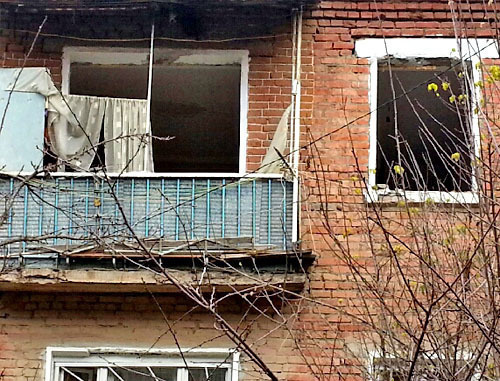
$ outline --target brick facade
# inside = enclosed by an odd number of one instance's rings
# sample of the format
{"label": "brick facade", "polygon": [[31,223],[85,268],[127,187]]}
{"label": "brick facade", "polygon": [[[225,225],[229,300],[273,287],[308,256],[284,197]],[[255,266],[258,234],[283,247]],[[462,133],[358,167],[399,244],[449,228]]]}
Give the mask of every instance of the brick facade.
{"label": "brick facade", "polygon": [[[303,294],[320,304],[303,300],[290,303],[297,316],[288,307],[283,310],[290,321],[287,329],[255,312],[245,315],[248,306],[234,299],[222,308],[225,317],[235,325],[249,326],[248,340],[281,380],[300,381],[321,379],[357,381],[366,380],[361,359],[355,355],[357,341],[366,328],[354,315],[362,313],[366,307],[350,266],[337,251],[339,241],[355,254],[362,272],[376,271],[371,256],[373,248],[379,248],[384,239],[381,229],[367,230],[365,201],[359,176],[368,173],[369,132],[369,60],[354,56],[355,41],[360,38],[383,37],[456,37],[496,37],[494,8],[481,1],[457,2],[445,0],[411,1],[325,1],[305,10],[303,27],[302,86],[302,143],[307,147],[301,151],[302,175],[302,206],[301,233],[304,246],[312,249],[319,257],[310,272],[310,280]],[[163,317],[147,295],[85,295],[4,293],[0,300],[0,373],[5,381],[26,379],[43,380],[43,349],[49,345],[149,347],[160,336],[157,347],[173,346],[172,336],[166,331]],[[292,48],[291,35],[287,34],[274,38],[248,42],[194,45],[203,48],[228,48],[249,49],[250,55],[247,170],[252,171],[258,168],[278,122],[291,99],[291,74]],[[174,322],[182,347],[209,341],[211,346],[233,346],[224,338],[220,338],[211,316],[198,310],[190,313],[191,304],[174,296],[161,296],[161,304],[170,320]],[[20,33],[5,32],[0,40],[3,67],[22,66],[30,39]],[[61,55],[56,51],[45,52],[43,42],[26,61],[26,66],[48,66],[56,83],[61,83]],[[380,208],[380,215],[388,221],[408,222],[408,218],[395,203]],[[266,379],[253,365],[242,360],[241,380]],[[469,211],[458,208],[453,221],[443,222],[455,226]],[[274,33],[290,33],[290,25],[281,25]],[[330,217],[329,226],[325,226],[325,207]],[[437,221],[450,217],[431,214]],[[494,91],[489,100],[498,101]]]}
{"label": "brick facade", "polygon": [[[206,24],[215,23],[216,29],[210,34],[209,39],[219,40],[230,39],[232,35],[239,36],[242,26],[251,23],[252,28],[243,32],[263,38],[251,39],[233,42],[203,43],[185,43],[158,41],[155,45],[159,48],[208,49],[247,49],[250,55],[247,154],[247,170],[250,172],[258,169],[273,136],[274,131],[284,111],[291,102],[291,78],[292,46],[289,14],[275,14],[261,27],[262,20],[256,21],[251,14],[244,15],[242,20],[234,20],[231,15],[223,14],[228,19],[227,24],[217,24],[215,20],[222,15],[215,11]],[[131,27],[132,20],[128,18],[116,18],[108,24],[121,23],[109,30],[97,30],[98,25],[83,30],[75,29],[75,24],[57,16],[50,16],[39,40],[33,51],[26,60],[25,67],[49,67],[54,83],[61,85],[62,55],[62,46],[103,46],[103,44],[92,40],[110,37],[120,39],[129,36],[137,37],[136,33],[147,36],[149,26],[144,20],[135,22],[135,28]],[[9,68],[22,66],[34,35],[15,30],[17,24],[5,22],[6,28],[0,41],[0,50],[2,54],[1,67]],[[311,79],[312,65],[311,47],[305,43],[304,49],[305,55],[303,59],[304,81],[304,102],[307,106],[304,116],[310,119],[310,111],[312,100],[312,83]],[[86,40],[58,39],[53,41],[43,33],[75,36],[85,36]],[[26,21],[31,31],[37,30],[42,17],[31,17]],[[181,31],[174,39],[194,39]],[[135,42],[118,44],[119,46],[133,48],[139,45]],[[81,23],[92,23],[92,17],[81,19]],[[161,22],[157,29],[157,35],[162,35]],[[148,48],[147,42],[139,46],[144,49]],[[104,46],[115,46],[111,43],[104,43]]]}
{"label": "brick facade", "polygon": [[[314,79],[313,111],[310,134],[303,139],[306,145],[311,144],[303,155],[305,164],[303,198],[307,200],[303,209],[303,233],[307,243],[320,256],[311,274],[311,295],[313,299],[328,303],[334,307],[312,306],[308,312],[301,315],[302,327],[312,333],[308,342],[313,348],[311,357],[334,357],[334,365],[318,362],[318,372],[327,380],[365,380],[369,345],[362,340],[376,337],[366,332],[371,330],[356,317],[373,315],[376,323],[382,324],[383,320],[375,317],[381,311],[374,295],[359,287],[361,277],[375,281],[384,251],[386,243],[382,230],[378,229],[376,221],[379,216],[386,228],[405,240],[411,239],[409,226],[412,212],[394,204],[380,205],[374,208],[366,206],[362,178],[368,174],[370,65],[368,59],[356,57],[353,53],[356,41],[362,38],[417,38],[494,37],[494,9],[480,2],[442,1],[323,1],[307,15],[305,22],[305,38],[313,41]],[[426,209],[426,205],[416,204],[413,222],[419,227],[431,221],[430,226],[453,229],[461,223],[474,229],[478,226],[466,217],[474,213],[474,209],[457,207],[443,213]],[[401,259],[402,268],[414,268],[415,260]],[[497,92],[495,87],[488,98],[493,111]],[[494,135],[499,136],[496,118],[490,125]],[[394,312],[405,314],[403,306],[394,306]],[[348,248],[349,254],[342,253],[338,246]],[[418,280],[418,271],[408,271]]]}
{"label": "brick facade", "polygon": [[[196,347],[204,341],[209,348],[226,348],[234,346],[216,326],[214,319],[196,307],[188,300],[178,295],[157,296],[156,300],[147,295],[49,294],[28,294],[9,293],[2,295],[1,304],[2,311],[1,320],[0,362],[2,370],[3,380],[42,380],[44,376],[44,354],[47,346],[150,348],[171,348],[177,346],[165,321],[166,316],[182,348]],[[302,359],[293,353],[292,343],[285,330],[278,325],[253,313],[243,317],[248,307],[231,298],[220,307],[220,311],[230,323],[242,330],[249,329],[248,340],[280,378],[288,374],[292,366],[300,366]],[[260,380],[264,376],[244,357],[242,363],[246,380]],[[164,317],[155,302],[160,304]]]}

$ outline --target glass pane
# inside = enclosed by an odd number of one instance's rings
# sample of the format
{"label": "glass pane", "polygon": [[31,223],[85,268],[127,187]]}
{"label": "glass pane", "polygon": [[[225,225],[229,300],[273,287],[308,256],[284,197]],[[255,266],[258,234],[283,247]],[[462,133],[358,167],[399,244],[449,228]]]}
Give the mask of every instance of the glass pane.
{"label": "glass pane", "polygon": [[[157,367],[153,367],[151,368],[155,376],[156,377],[152,376],[148,368],[142,367],[136,367],[118,368],[114,367],[108,371],[108,381],[122,381],[120,380],[129,381],[177,381],[177,369],[173,368]],[[113,371],[117,373],[119,377],[114,374]]]}
{"label": "glass pane", "polygon": [[189,381],[225,381],[226,374],[228,369],[216,368],[218,369],[212,368],[191,368],[188,370],[189,374]]}
{"label": "glass pane", "polygon": [[71,367],[73,368],[67,367],[69,368],[62,369],[63,375],[63,381],[79,381],[81,380],[86,381],[97,381],[97,368],[79,368]]}
{"label": "glass pane", "polygon": [[162,368],[154,367],[152,369],[154,373],[158,380],[163,381],[176,381],[177,379],[177,369],[173,368]]}

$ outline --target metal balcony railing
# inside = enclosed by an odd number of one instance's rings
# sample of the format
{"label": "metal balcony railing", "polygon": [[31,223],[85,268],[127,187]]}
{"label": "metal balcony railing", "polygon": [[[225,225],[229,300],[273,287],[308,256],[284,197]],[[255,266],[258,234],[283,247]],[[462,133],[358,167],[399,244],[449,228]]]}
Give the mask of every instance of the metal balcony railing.
{"label": "metal balcony railing", "polygon": [[0,221],[0,249],[3,254],[24,253],[36,253],[37,249],[57,248],[82,245],[94,242],[122,243],[135,237],[162,239],[169,241],[189,241],[203,239],[252,238],[255,245],[284,250],[289,249],[292,241],[292,183],[281,178],[217,178],[127,177],[105,179],[88,176],[69,176],[50,178],[0,178],[0,197],[3,201],[0,211],[3,216]]}

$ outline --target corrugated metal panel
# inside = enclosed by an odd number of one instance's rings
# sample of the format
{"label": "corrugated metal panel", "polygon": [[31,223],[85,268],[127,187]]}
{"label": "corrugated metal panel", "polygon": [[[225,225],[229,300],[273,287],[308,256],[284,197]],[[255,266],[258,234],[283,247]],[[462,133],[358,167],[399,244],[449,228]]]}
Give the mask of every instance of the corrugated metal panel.
{"label": "corrugated metal panel", "polygon": [[[254,237],[256,245],[272,245],[286,250],[291,240],[290,236],[292,221],[292,183],[279,179],[198,179],[183,178],[145,179],[139,178],[114,180],[110,187],[104,180],[77,178],[31,179],[25,184],[21,181],[4,178],[0,179],[0,197],[3,201],[1,213],[5,213],[5,221],[0,227],[0,239],[48,236],[46,239],[16,243],[5,247],[4,251],[17,252],[46,245],[61,245],[100,240],[107,242],[117,242],[130,239],[132,234],[125,220],[139,237],[162,237],[167,240],[177,240],[182,241],[205,238]],[[115,195],[120,203],[115,203]]]}

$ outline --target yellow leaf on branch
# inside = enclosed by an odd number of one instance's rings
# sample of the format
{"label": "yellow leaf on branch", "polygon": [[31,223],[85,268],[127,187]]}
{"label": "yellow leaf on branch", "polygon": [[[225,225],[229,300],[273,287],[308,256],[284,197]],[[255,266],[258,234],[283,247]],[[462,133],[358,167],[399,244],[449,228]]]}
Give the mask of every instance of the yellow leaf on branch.
{"label": "yellow leaf on branch", "polygon": [[401,175],[404,173],[404,168],[398,165],[395,165],[393,168],[396,174]]}
{"label": "yellow leaf on branch", "polygon": [[439,88],[437,84],[435,83],[430,83],[427,88],[429,90],[427,91],[432,91],[437,92]]}

